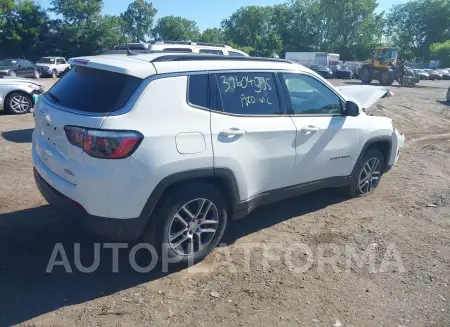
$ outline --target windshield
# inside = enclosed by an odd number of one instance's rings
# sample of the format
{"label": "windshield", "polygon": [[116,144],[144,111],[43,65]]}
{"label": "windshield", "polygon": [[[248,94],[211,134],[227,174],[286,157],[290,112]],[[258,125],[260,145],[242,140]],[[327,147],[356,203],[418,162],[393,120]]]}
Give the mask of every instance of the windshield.
{"label": "windshield", "polygon": [[39,63],[54,64],[55,63],[55,59],[53,58],[43,57],[45,58],[41,58],[38,62]]}
{"label": "windshield", "polygon": [[18,62],[18,60],[10,59],[6,59],[4,60],[0,60],[0,66],[17,66]]}
{"label": "windshield", "polygon": [[396,49],[387,49],[387,57],[390,59],[397,59],[397,54],[398,50]]}

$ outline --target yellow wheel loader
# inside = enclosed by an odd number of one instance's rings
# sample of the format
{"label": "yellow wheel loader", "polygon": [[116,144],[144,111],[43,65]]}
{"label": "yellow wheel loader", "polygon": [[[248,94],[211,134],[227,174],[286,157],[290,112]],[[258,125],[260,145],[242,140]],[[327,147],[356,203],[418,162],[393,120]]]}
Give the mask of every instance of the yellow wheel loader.
{"label": "yellow wheel loader", "polygon": [[372,58],[365,61],[359,71],[359,75],[362,83],[367,84],[371,83],[375,78],[382,85],[390,86],[395,80],[402,86],[415,86],[421,78],[411,70],[406,68],[403,61],[398,59],[398,53],[399,49],[394,47],[381,47],[376,49],[375,54]]}

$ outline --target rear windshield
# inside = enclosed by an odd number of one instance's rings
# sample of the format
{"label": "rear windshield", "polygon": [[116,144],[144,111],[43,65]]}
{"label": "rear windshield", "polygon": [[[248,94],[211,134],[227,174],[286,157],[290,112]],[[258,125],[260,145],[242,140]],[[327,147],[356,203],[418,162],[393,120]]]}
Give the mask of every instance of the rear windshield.
{"label": "rear windshield", "polygon": [[143,80],[136,77],[118,73],[79,66],[73,66],[73,68],[57,83],[46,93],[46,98],[55,103],[62,106],[80,111],[104,113],[115,111],[123,107],[136,89]]}

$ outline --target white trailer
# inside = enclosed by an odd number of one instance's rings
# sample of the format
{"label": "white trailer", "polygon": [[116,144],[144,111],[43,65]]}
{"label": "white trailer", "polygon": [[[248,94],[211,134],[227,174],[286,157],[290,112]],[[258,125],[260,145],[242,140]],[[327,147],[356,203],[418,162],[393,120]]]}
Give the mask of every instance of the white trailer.
{"label": "white trailer", "polygon": [[312,65],[322,65],[326,66],[333,65],[333,63],[339,62],[340,55],[331,53],[323,52],[286,52],[285,59],[291,60],[308,67]]}

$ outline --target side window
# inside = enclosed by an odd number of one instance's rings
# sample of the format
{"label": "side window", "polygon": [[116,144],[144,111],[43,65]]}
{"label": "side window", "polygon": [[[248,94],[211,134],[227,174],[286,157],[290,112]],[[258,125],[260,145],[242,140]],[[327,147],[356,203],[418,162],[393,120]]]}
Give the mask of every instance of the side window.
{"label": "side window", "polygon": [[303,114],[322,115],[341,114],[342,110],[341,99],[328,87],[316,79],[310,76],[301,74],[282,73],[281,81],[286,92],[289,95],[288,104],[290,99],[290,101],[294,114]]}
{"label": "side window", "polygon": [[190,75],[188,85],[188,101],[190,104],[203,107],[208,108],[208,74],[201,74],[199,75]]}
{"label": "side window", "polygon": [[216,75],[218,86],[218,100],[222,105],[223,112],[234,114],[249,115],[280,115],[281,111],[275,79],[273,73],[263,72],[237,72],[233,73],[221,73]]}
{"label": "side window", "polygon": [[61,59],[57,59],[56,62],[56,64],[59,64],[57,65],[61,64],[62,64],[62,63]]}
{"label": "side window", "polygon": [[200,48],[199,53],[203,53],[219,55],[223,55],[223,51],[222,50],[206,49],[201,49]]}
{"label": "side window", "polygon": [[244,55],[240,53],[232,51],[228,51],[229,56],[231,56],[244,57]]}
{"label": "side window", "polygon": [[60,60],[61,65],[62,64],[67,64],[66,60],[62,58]]}

